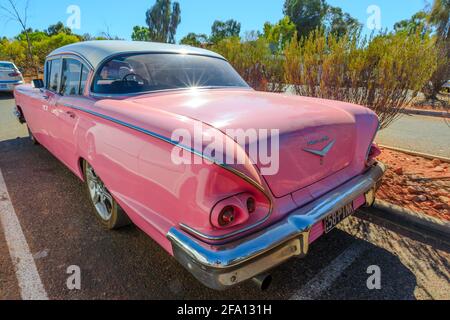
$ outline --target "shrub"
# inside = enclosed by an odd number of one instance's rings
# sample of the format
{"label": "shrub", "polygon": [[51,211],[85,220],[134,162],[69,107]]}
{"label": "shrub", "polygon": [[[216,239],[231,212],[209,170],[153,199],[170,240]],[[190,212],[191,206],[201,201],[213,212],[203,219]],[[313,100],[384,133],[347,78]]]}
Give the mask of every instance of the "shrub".
{"label": "shrub", "polygon": [[284,57],[280,54],[272,51],[268,40],[262,37],[255,40],[251,40],[242,42],[238,37],[224,39],[217,44],[212,46],[211,49],[223,55],[234,67],[247,82],[250,86],[257,90],[276,92],[282,92],[284,89]]}
{"label": "shrub", "polygon": [[326,35],[320,31],[315,31],[306,38],[299,41],[295,39],[286,47],[285,52],[286,61],[284,65],[286,82],[293,86],[297,94],[301,95],[345,101],[359,104],[369,107],[379,115],[383,128],[389,125],[395,118],[399,111],[409,105],[430,78],[436,68],[436,52],[433,39],[429,37],[423,37],[419,33],[410,35],[406,33],[387,34],[379,35],[368,41],[362,39],[357,35],[351,37],[345,36],[338,39],[331,34]]}

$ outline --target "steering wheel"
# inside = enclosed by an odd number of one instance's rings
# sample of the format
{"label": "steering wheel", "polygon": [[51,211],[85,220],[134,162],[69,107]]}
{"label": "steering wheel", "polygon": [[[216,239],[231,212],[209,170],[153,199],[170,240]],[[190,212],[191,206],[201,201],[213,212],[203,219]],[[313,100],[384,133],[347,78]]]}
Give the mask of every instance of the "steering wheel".
{"label": "steering wheel", "polygon": [[[125,82],[132,81],[138,82],[138,80],[142,80],[145,86],[148,82],[146,79],[139,75],[134,73],[130,73],[126,75],[121,79]],[[127,79],[130,77],[134,77],[134,79]]]}

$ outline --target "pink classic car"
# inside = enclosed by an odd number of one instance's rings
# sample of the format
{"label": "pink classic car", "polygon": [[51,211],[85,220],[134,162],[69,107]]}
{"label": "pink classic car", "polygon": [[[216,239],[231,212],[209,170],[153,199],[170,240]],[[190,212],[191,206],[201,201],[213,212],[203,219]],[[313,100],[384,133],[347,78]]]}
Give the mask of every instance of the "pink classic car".
{"label": "pink classic car", "polygon": [[270,270],[293,257],[305,256],[313,242],[331,230],[362,206],[371,206],[385,169],[382,163],[375,161],[380,151],[373,143],[380,121],[369,109],[347,103],[253,91],[223,57],[210,51],[190,47],[151,43],[112,41],[95,41],[69,45],[52,52],[46,60],[44,80],[31,85],[22,85],[15,88],[16,114],[20,122],[27,124],[32,141],[46,148],[84,182],[96,216],[106,228],[115,229],[133,223],[158,243],[202,283],[210,288],[222,290],[251,279],[266,287],[270,281]]}

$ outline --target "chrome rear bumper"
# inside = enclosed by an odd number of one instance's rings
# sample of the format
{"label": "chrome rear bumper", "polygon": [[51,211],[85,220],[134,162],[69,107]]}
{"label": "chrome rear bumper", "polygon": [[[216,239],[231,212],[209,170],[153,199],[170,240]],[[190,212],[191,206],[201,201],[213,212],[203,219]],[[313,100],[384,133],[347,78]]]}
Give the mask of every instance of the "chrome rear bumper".
{"label": "chrome rear bumper", "polygon": [[265,229],[237,241],[221,245],[209,245],[176,228],[172,228],[167,236],[171,242],[175,258],[202,283],[211,289],[222,290],[250,279],[275,267],[295,256],[305,257],[309,250],[309,239],[311,228],[326,217],[346,205],[351,203],[362,195],[366,195],[367,200],[373,198],[373,190],[377,189],[385,171],[385,166],[381,163],[377,163],[364,174],[357,177],[309,204],[294,211],[281,221]]}

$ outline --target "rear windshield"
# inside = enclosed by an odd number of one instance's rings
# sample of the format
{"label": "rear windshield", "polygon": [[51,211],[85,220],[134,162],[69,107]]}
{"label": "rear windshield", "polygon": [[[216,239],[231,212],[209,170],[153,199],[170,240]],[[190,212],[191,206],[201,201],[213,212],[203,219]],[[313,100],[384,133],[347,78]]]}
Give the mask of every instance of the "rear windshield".
{"label": "rear windshield", "polygon": [[104,64],[97,73],[94,79],[93,86],[93,92],[101,94],[124,94],[165,90],[189,88],[218,87],[249,87],[246,83],[232,67],[229,63],[224,60],[212,57],[191,55],[175,54],[136,54],[116,57]]}
{"label": "rear windshield", "polygon": [[14,65],[11,63],[0,62],[0,69],[12,70],[16,69]]}

